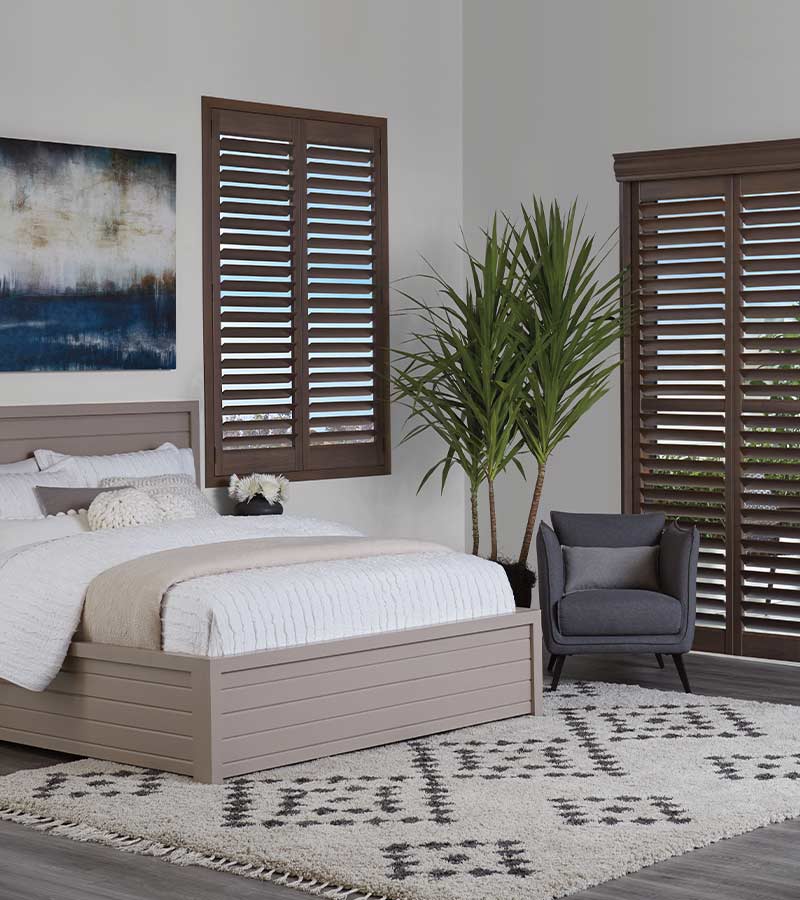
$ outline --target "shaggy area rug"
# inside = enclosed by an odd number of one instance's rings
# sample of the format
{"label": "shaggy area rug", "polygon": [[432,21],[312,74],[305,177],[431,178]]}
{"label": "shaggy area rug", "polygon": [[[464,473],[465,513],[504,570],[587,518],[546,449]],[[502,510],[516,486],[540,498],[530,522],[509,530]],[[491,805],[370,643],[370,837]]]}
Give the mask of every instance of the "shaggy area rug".
{"label": "shaggy area rug", "polygon": [[86,760],[0,777],[0,816],[58,834],[156,856],[181,865],[198,865],[281,882],[319,895],[354,898],[358,894],[415,900],[539,900],[560,897],[698,847],[773,822],[800,815],[800,708],[591,683],[565,684],[557,694],[546,696],[546,716],[518,718],[229,780],[224,786],[198,785],[183,777],[111,763]]}

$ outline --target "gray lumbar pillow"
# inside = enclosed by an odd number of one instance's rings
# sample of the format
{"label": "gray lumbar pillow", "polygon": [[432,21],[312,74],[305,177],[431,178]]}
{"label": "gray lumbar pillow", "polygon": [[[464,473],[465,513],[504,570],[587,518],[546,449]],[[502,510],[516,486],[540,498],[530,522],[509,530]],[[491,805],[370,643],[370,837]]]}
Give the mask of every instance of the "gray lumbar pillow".
{"label": "gray lumbar pillow", "polygon": [[564,546],[562,550],[565,562],[566,578],[565,593],[595,589],[634,589],[659,591],[658,573],[658,547],[649,546],[617,548],[601,547],[572,547]]}
{"label": "gray lumbar pillow", "polygon": [[45,514],[49,516],[72,511],[87,510],[97,495],[101,493],[120,489],[120,487],[90,488],[84,488],[37,486],[35,490],[39,504]]}

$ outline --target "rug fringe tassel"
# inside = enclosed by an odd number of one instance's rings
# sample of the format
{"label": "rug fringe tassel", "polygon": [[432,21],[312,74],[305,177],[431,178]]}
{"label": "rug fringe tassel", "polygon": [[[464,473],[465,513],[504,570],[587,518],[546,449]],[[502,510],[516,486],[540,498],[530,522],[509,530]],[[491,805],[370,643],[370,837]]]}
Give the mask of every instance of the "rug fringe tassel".
{"label": "rug fringe tassel", "polygon": [[77,842],[101,844],[125,852],[151,856],[170,863],[182,866],[198,866],[283,885],[311,894],[341,900],[389,900],[386,896],[379,898],[373,893],[364,894],[357,889],[334,885],[290,872],[283,872],[263,865],[259,866],[184,848],[164,845],[152,840],[103,830],[87,825],[8,808],[0,810],[0,819],[25,826],[41,832],[68,838]]}

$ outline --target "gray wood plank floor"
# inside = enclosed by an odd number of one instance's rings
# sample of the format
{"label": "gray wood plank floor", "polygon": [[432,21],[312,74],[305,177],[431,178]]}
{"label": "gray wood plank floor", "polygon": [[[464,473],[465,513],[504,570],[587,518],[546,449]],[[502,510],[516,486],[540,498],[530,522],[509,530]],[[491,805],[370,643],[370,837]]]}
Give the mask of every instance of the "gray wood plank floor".
{"label": "gray wood plank floor", "polygon": [[[0,900],[213,900],[296,900],[304,895],[290,889],[190,867],[180,868],[151,859],[44,835],[9,823],[0,823]],[[800,900],[800,819],[766,827],[667,861],[572,896],[577,900],[754,900]],[[800,704],[800,668],[692,654],[686,663],[695,693]],[[671,690],[680,690],[680,683],[669,659],[665,671],[659,670],[654,658],[644,657],[586,657],[567,660],[563,677],[634,683]],[[67,758],[59,754],[0,743],[0,774],[52,764]]]}

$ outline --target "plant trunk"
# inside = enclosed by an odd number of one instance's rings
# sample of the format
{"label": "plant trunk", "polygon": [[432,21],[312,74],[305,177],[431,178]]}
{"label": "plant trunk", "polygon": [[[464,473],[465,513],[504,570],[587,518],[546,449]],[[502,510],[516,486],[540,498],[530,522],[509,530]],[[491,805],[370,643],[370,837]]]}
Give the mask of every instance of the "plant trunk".
{"label": "plant trunk", "polygon": [[546,463],[542,463],[538,465],[537,477],[527,523],[520,553],[519,562],[523,564],[527,564],[535,524],[540,503],[545,474]]}
{"label": "plant trunk", "polygon": [[478,487],[472,485],[470,489],[470,494],[472,521],[472,555],[478,555],[480,538],[479,529]]}
{"label": "plant trunk", "polygon": [[498,556],[497,539],[497,529],[495,503],[494,488],[494,484],[493,479],[487,479],[489,502],[490,528],[491,546],[490,559],[495,562]]}

